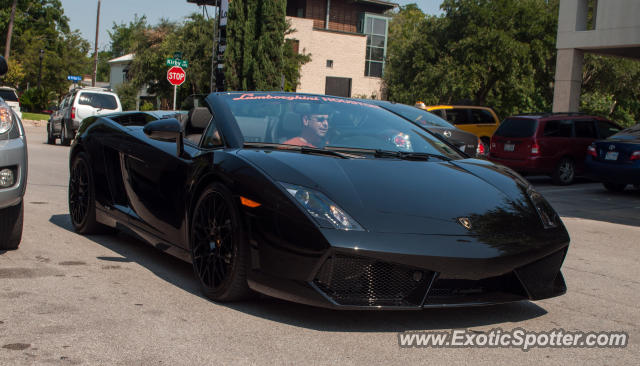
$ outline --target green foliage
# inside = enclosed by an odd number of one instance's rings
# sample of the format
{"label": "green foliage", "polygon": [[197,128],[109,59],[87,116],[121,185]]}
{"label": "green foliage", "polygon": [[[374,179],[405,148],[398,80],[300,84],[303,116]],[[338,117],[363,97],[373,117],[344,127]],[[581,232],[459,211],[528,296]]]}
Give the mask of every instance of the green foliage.
{"label": "green foliage", "polygon": [[125,82],[125,83],[118,85],[115,90],[116,94],[118,95],[122,105],[123,110],[127,111],[136,109],[136,100],[139,88],[129,82]]}
{"label": "green foliage", "polygon": [[[227,48],[225,52],[225,71],[226,89],[231,90],[279,90],[282,76],[285,72],[285,43],[284,38],[287,27],[285,16],[286,12],[286,0],[265,1],[253,0],[237,0],[230,3],[229,12],[229,23],[227,27]],[[295,78],[290,81],[292,87],[296,83]],[[292,61],[293,66],[297,61]]]}
{"label": "green foliage", "polygon": [[23,93],[20,99],[21,109],[25,111],[38,112],[45,109],[48,105],[48,95],[44,88],[33,87]]}
{"label": "green foliage", "polygon": [[503,116],[519,112],[545,110],[551,109],[553,91],[552,86],[555,70],[555,47],[558,1],[532,0],[515,1],[511,0],[445,0],[441,7],[444,13],[441,17],[426,16],[414,5],[403,7],[390,24],[389,55],[385,76],[390,99],[410,104],[420,99],[428,104],[443,103],[455,103],[460,100],[469,99],[475,104],[492,106]]}
{"label": "green foliage", "polygon": [[581,109],[585,112],[602,116],[615,121],[625,126],[633,125],[640,120],[640,61],[620,58],[587,54],[584,61],[583,72],[583,79],[581,101]]}
{"label": "green foliage", "polygon": [[132,52],[132,50],[136,48],[136,44],[140,41],[143,36],[145,30],[149,28],[147,21],[146,16],[139,17],[136,13],[134,16],[134,20],[128,23],[129,24],[123,23],[118,24],[114,22],[111,29],[108,33],[111,40],[111,48],[110,52],[112,57],[115,58],[120,57]]}
{"label": "green foliage", "polygon": [[148,101],[144,101],[141,106],[140,109],[142,111],[152,111],[155,109],[153,103],[152,103]]}
{"label": "green foliage", "polygon": [[[10,60],[15,60],[19,62],[24,72],[22,77],[13,81],[21,91],[27,90],[27,85],[33,87],[37,85],[40,67],[40,49],[44,50],[42,62],[42,85],[48,100],[49,92],[53,92],[58,96],[65,93],[71,83],[67,79],[67,75],[81,75],[91,68],[91,61],[87,56],[90,46],[88,42],[81,37],[78,31],[70,31],[68,20],[64,13],[60,0],[30,0],[28,1],[18,1],[15,18],[12,40]],[[0,0],[0,34],[6,35],[11,8],[12,0]]]}
{"label": "green foliage", "polygon": [[[311,54],[295,53],[293,40],[288,39],[285,41],[284,52],[284,63],[285,87],[285,91],[290,92],[295,92],[300,82],[300,72],[301,66],[311,61]],[[296,30],[291,30],[292,34]]]}
{"label": "green foliage", "polygon": [[18,60],[14,59],[10,59],[8,63],[9,70],[5,76],[1,79],[2,85],[12,86],[13,88],[19,87],[20,82],[25,78],[26,74],[22,65]]}

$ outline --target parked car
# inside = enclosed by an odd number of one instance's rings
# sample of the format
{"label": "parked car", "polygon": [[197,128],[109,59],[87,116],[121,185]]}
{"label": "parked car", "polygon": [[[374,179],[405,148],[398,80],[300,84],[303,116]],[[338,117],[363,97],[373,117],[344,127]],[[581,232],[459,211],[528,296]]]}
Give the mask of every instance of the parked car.
{"label": "parked car", "polygon": [[382,108],[353,99],[304,94],[271,92],[213,93],[186,114],[172,117],[165,112],[122,112],[84,120],[70,151],[69,209],[72,225],[79,234],[90,234],[106,227],[127,229],[159,249],[190,262],[204,295],[216,301],[234,301],[250,295],[250,290],[297,302],[338,309],[415,309],[545,299],[563,294],[567,289],[560,269],[569,245],[569,235],[555,210],[528,182],[508,168],[484,160],[470,159],[432,134],[401,117]]}
{"label": "parked car", "polygon": [[[27,178],[27,147],[25,133],[20,118],[10,106],[0,98],[0,250],[18,249],[22,236],[24,208],[23,198],[25,193]],[[8,71],[5,59],[0,56],[0,76]]]}
{"label": "parked car", "polygon": [[368,102],[377,105],[390,111],[420,126],[425,129],[442,137],[463,152],[471,156],[484,156],[488,150],[480,140],[473,134],[462,130],[458,128],[436,115],[419,108],[407,105],[385,101],[377,100],[365,100]]}
{"label": "parked car", "polygon": [[478,106],[454,105],[441,105],[425,106],[419,102],[415,105],[421,107],[428,111],[435,114],[461,129],[472,133],[482,140],[488,150],[491,137],[501,123],[494,110],[488,107]]}
{"label": "parked car", "polygon": [[618,132],[622,129],[619,125],[600,117],[587,115],[579,113],[546,113],[540,114],[520,115],[506,118],[492,137],[489,160],[502,164],[522,173],[533,174],[550,175],[555,183],[561,185],[571,184],[576,176],[584,172],[584,163],[587,152],[587,147],[597,139],[604,139]]}
{"label": "parked car", "polygon": [[16,89],[6,86],[0,86],[0,97],[4,100],[6,104],[10,106],[19,118],[22,119],[22,114],[18,95],[17,94]]}
{"label": "parked car", "polygon": [[604,187],[609,191],[620,192],[624,190],[629,184],[640,185],[640,123],[632,127],[621,131],[603,140],[596,141],[589,146],[585,163],[586,167],[586,173],[590,178],[603,183]]}
{"label": "parked car", "polygon": [[47,144],[55,144],[57,138],[59,138],[62,145],[69,146],[79,127],[81,121],[88,117],[122,111],[122,107],[117,94],[107,89],[99,88],[83,88],[74,90],[65,96],[59,106],[53,111],[47,124]]}

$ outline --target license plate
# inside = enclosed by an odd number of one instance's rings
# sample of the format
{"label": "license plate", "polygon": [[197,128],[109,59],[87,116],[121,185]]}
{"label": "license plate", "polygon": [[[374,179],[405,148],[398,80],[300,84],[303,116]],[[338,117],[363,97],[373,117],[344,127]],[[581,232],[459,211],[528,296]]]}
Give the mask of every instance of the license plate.
{"label": "license plate", "polygon": [[610,151],[608,152],[607,152],[605,156],[605,160],[617,160],[618,158],[618,152]]}
{"label": "license plate", "polygon": [[506,151],[513,152],[515,148],[515,144],[505,144],[504,147],[504,151]]}

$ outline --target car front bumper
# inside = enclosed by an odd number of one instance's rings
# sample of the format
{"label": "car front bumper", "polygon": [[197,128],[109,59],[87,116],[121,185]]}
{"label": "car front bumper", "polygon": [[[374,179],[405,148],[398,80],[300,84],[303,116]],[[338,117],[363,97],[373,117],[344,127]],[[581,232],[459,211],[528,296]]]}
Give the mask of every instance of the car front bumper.
{"label": "car front bumper", "polygon": [[497,247],[496,243],[488,244],[470,236],[457,236],[369,233],[350,233],[333,230],[322,230],[332,246],[321,256],[296,255],[263,242],[259,244],[263,258],[279,258],[279,275],[273,275],[274,269],[263,271],[252,271],[249,277],[249,286],[256,291],[278,298],[320,307],[348,310],[417,310],[425,308],[487,305],[526,300],[537,300],[563,295],[566,291],[566,286],[560,269],[567,251],[569,239],[566,233],[552,232],[540,241],[533,244],[526,235],[514,235]]}
{"label": "car front bumper", "polygon": [[8,139],[0,140],[0,169],[8,168],[14,170],[14,183],[11,187],[5,188],[0,188],[0,209],[16,205],[20,203],[25,193],[27,177],[27,145],[24,136],[13,139]]}

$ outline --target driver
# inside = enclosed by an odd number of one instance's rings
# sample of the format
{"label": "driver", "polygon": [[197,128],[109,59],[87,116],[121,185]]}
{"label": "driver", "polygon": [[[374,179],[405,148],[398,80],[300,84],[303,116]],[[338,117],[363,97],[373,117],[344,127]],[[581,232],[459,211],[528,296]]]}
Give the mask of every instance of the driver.
{"label": "driver", "polygon": [[302,116],[303,127],[300,136],[292,138],[282,143],[284,144],[313,147],[320,147],[324,146],[329,127],[329,114],[307,114]]}

